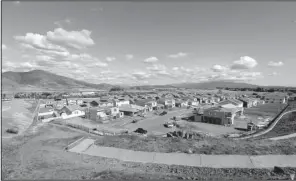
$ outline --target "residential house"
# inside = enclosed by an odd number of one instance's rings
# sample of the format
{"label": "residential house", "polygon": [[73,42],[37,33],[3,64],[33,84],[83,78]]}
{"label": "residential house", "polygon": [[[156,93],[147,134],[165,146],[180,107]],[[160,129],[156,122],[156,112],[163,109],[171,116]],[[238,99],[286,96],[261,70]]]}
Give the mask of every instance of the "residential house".
{"label": "residential house", "polygon": [[155,100],[151,99],[147,99],[145,100],[138,100],[133,103],[136,105],[141,106],[146,108],[146,111],[150,111],[158,109],[157,108],[157,102]]}
{"label": "residential house", "polygon": [[194,117],[194,121],[197,122],[202,122],[204,112],[204,108],[202,107],[198,108],[195,108],[197,109],[193,111]]}
{"label": "residential house", "polygon": [[175,101],[175,106],[178,107],[187,107],[188,105],[188,101],[186,100],[179,99]]}
{"label": "residential house", "polygon": [[117,107],[120,106],[125,105],[129,105],[130,103],[129,99],[123,98],[119,98],[117,99],[113,99],[113,106]]}
{"label": "residential house", "polygon": [[83,104],[83,100],[79,99],[76,100],[76,105],[82,105]]}
{"label": "residential house", "polygon": [[139,114],[140,110],[136,108],[131,107],[131,104],[130,106],[124,105],[125,106],[120,106],[119,109],[119,111],[123,113],[124,115],[129,116],[136,116],[134,115]]}
{"label": "residential house", "polygon": [[199,100],[198,102],[197,98],[193,97],[183,97],[182,100],[187,102],[187,105],[194,106],[200,105],[199,104]]}
{"label": "residential house", "polygon": [[95,94],[95,92],[82,92],[81,94],[84,96],[96,95]]}
{"label": "residential house", "polygon": [[74,117],[78,117],[85,116],[85,108],[83,108],[77,105],[67,105],[69,106],[65,106],[60,109],[57,109],[58,115],[61,116],[62,119],[68,119]]}
{"label": "residential house", "polygon": [[202,122],[206,122],[207,123],[223,125],[232,124],[234,123],[234,118],[236,114],[242,114],[243,112],[243,108],[229,105],[225,105],[223,106],[213,107],[203,110],[203,113]]}
{"label": "residential house", "polygon": [[114,106],[114,104],[113,100],[109,99],[100,99],[99,103],[98,101],[99,107],[110,107]]}
{"label": "residential house", "polygon": [[54,109],[52,108],[40,108],[38,114],[38,120],[42,120],[42,122],[47,122],[55,118],[56,117],[56,113]]}
{"label": "residential house", "polygon": [[118,107],[113,107],[109,108],[107,107],[105,108],[91,108],[87,109],[86,113],[86,117],[94,121],[103,121],[112,118],[120,118],[124,116],[122,112],[120,112]]}
{"label": "residential house", "polygon": [[165,108],[174,108],[175,106],[175,100],[173,99],[164,99],[162,98],[158,100],[159,105],[160,104],[163,104]]}
{"label": "residential house", "polygon": [[218,103],[220,105],[232,104],[233,105],[237,107],[243,107],[243,102],[236,99],[227,99],[229,100],[225,100]]}
{"label": "residential house", "polygon": [[240,98],[239,100],[243,102],[243,107],[248,108],[252,107],[253,105],[253,103],[251,99],[245,98]]}
{"label": "residential house", "polygon": [[258,100],[258,104],[265,104],[265,100],[260,100],[262,99]]}
{"label": "residential house", "polygon": [[74,92],[69,94],[71,95],[69,96],[73,96],[78,97],[82,96],[81,92]]}
{"label": "residential house", "polygon": [[46,106],[46,104],[44,103],[42,103],[40,104],[39,105],[40,108],[45,108]]}
{"label": "residential house", "polygon": [[257,106],[259,101],[258,99],[254,98],[249,98],[251,101],[252,102],[252,106]]}

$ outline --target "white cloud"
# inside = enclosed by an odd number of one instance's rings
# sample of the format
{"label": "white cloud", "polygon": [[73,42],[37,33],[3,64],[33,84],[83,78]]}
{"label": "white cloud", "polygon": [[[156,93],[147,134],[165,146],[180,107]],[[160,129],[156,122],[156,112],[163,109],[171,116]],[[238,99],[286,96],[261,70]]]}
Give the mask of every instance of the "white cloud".
{"label": "white cloud", "polygon": [[110,62],[116,60],[116,58],[114,57],[106,57],[106,61]]}
{"label": "white cloud", "polygon": [[277,72],[273,72],[267,75],[272,76],[276,76],[280,74]]}
{"label": "white cloud", "polygon": [[219,65],[215,64],[217,65],[213,65],[212,70],[215,72],[222,72],[227,70],[228,68],[225,66]]}
{"label": "white cloud", "polygon": [[27,54],[24,54],[20,56],[23,58],[30,58],[31,56]]}
{"label": "white cloud", "polygon": [[94,12],[99,11],[103,11],[103,8],[101,7],[99,8],[91,8],[90,10]]}
{"label": "white cloud", "polygon": [[36,56],[37,60],[44,61],[48,61],[53,59],[53,57],[45,55],[38,55]]}
{"label": "white cloud", "polygon": [[157,72],[158,71],[162,71],[167,69],[165,65],[159,64],[155,64],[150,67],[147,67],[148,70],[152,71],[156,71]]}
{"label": "white cloud", "polygon": [[182,66],[181,65],[180,70],[181,70],[188,73],[189,72],[193,72],[193,70],[189,68],[185,68]]}
{"label": "white cloud", "polygon": [[8,49],[6,48],[8,47],[4,44],[2,44],[2,50]]}
{"label": "white cloud", "polygon": [[57,44],[61,44],[74,48],[78,49],[82,49],[95,44],[93,40],[90,36],[91,35],[91,31],[83,29],[84,30],[78,31],[67,31],[61,28],[56,28],[53,32],[51,31],[47,32],[47,37],[48,41],[53,42]]}
{"label": "white cloud", "polygon": [[279,62],[270,61],[268,64],[268,66],[276,67],[283,66],[283,62],[279,61]]}
{"label": "white cloud", "polygon": [[239,75],[245,77],[254,77],[261,76],[261,72],[240,72]]}
{"label": "white cloud", "polygon": [[171,58],[177,58],[186,57],[187,55],[187,53],[180,52],[176,54],[172,54],[167,57]]}
{"label": "white cloud", "polygon": [[130,60],[134,58],[134,55],[130,54],[126,54],[125,57],[127,60]]}
{"label": "white cloud", "polygon": [[95,67],[103,68],[108,66],[108,64],[104,62],[99,62],[101,61],[87,65],[87,67],[92,68],[97,68]]}
{"label": "white cloud", "polygon": [[26,47],[27,48],[35,49],[46,50],[54,51],[63,52],[67,51],[66,48],[62,47],[63,46],[53,44],[48,41],[46,36],[38,34],[30,33],[26,33],[26,35],[24,36],[17,36],[13,37],[18,41],[21,42],[22,46]]}
{"label": "white cloud", "polygon": [[142,80],[147,79],[151,77],[151,74],[150,74],[146,72],[141,71],[137,71],[133,73],[132,72],[132,76],[137,80]]}
{"label": "white cloud", "polygon": [[143,61],[146,63],[154,63],[158,61],[158,58],[156,57],[150,57],[146,59]]}
{"label": "white cloud", "polygon": [[171,69],[175,71],[179,70],[179,67],[174,67]]}
{"label": "white cloud", "polygon": [[161,75],[166,76],[170,76],[171,74],[167,71],[167,67],[165,65],[159,64],[154,64],[150,67],[147,67],[147,71],[148,69],[152,75],[153,76]]}
{"label": "white cloud", "polygon": [[79,54],[70,54],[66,56],[67,57],[63,59],[73,61],[86,62],[95,62],[99,61],[99,59],[95,57],[94,57],[91,55],[86,53],[83,53]]}
{"label": "white cloud", "polygon": [[22,62],[20,63],[18,62],[4,61],[2,65],[3,66],[2,69],[4,71],[28,71],[33,70],[39,68],[39,64],[38,66],[35,62],[31,61],[27,62]]}
{"label": "white cloud", "polygon": [[258,64],[256,60],[250,57],[246,56],[242,57],[240,57],[240,60],[234,61],[232,67],[231,65],[231,69],[249,69],[254,68]]}
{"label": "white cloud", "polygon": [[72,21],[70,19],[66,18],[67,19],[56,21],[53,23],[59,27],[63,27],[63,24],[68,24],[68,25],[72,23]]}

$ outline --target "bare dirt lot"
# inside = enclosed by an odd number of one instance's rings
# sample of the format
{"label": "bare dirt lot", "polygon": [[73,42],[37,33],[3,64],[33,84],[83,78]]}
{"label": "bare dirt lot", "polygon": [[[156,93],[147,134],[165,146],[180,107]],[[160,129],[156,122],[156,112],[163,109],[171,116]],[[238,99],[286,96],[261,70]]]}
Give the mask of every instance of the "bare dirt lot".
{"label": "bare dirt lot", "polygon": [[272,103],[270,104],[263,104],[253,107],[249,108],[245,108],[244,110],[244,114],[249,115],[255,115],[263,117],[268,116],[273,117],[279,113],[286,105],[287,104]]}
{"label": "bare dirt lot", "polygon": [[17,137],[3,141],[2,174],[2,179],[33,179],[37,180],[44,179],[114,179],[119,180],[142,179],[180,179],[197,180],[204,179],[208,180],[217,179],[222,180],[237,179],[241,180],[256,179],[288,179],[290,173],[295,172],[296,168],[284,168],[284,173],[279,173],[272,170],[264,169],[223,169],[201,168],[195,167],[154,164],[145,164],[126,162],[122,162],[118,160],[96,157],[67,152],[62,149],[67,145],[82,136],[87,136],[86,134],[74,132],[71,129],[58,127],[50,125],[45,125],[40,127],[38,132],[34,134],[28,134],[22,137]]}
{"label": "bare dirt lot", "polygon": [[16,136],[13,134],[5,133],[8,128],[16,127],[15,126],[19,128],[19,133],[20,133],[26,129],[32,123],[33,119],[33,112],[35,111],[37,103],[36,101],[32,100],[13,99],[12,101],[8,101],[2,102],[3,109],[2,112],[2,131],[3,137],[7,137]]}

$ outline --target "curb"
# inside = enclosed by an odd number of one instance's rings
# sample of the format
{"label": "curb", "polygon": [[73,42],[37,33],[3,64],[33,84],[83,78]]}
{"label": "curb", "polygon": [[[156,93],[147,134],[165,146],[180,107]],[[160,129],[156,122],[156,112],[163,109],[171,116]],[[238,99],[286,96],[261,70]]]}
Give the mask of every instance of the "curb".
{"label": "curb", "polygon": [[72,143],[65,147],[64,150],[69,151],[67,150],[71,149],[79,144],[84,138],[85,137],[82,137]]}

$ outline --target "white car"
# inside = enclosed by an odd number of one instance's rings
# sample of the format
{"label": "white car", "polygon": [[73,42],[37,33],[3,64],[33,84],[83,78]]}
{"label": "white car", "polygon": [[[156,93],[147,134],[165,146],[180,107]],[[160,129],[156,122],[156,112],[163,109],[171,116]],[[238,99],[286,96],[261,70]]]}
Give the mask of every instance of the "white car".
{"label": "white car", "polygon": [[175,126],[173,122],[167,122],[164,124],[166,126],[164,127],[171,128]]}

